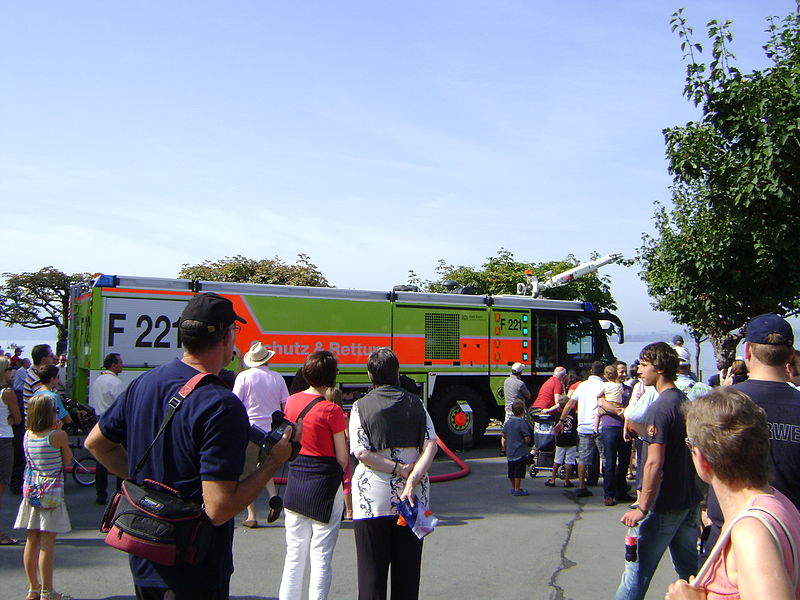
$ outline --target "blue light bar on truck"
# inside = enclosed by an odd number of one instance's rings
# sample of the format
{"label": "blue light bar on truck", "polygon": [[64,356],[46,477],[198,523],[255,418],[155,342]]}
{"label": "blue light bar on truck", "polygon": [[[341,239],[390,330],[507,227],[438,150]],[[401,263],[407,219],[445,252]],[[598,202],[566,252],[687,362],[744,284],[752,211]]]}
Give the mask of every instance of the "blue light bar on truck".
{"label": "blue light bar on truck", "polygon": [[119,281],[117,276],[103,274],[96,277],[93,282],[92,287],[117,287]]}

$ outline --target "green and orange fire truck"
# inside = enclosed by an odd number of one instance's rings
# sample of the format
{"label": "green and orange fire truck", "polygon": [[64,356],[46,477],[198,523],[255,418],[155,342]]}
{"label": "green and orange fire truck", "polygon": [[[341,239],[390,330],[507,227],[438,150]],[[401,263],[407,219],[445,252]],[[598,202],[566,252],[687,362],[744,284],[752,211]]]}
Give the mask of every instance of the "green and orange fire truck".
{"label": "green and orange fire truck", "polygon": [[370,387],[365,364],[370,351],[385,346],[393,348],[400,360],[402,374],[412,379],[426,402],[438,433],[450,447],[458,447],[470,433],[476,439],[483,435],[490,417],[503,419],[503,382],[515,361],[527,365],[525,378],[534,390],[551,374],[556,365],[585,370],[593,360],[614,360],[607,337],[615,329],[622,337],[622,324],[613,314],[598,312],[587,302],[540,299],[528,295],[484,296],[459,293],[425,293],[405,290],[373,291],[101,275],[72,290],[69,327],[71,397],[84,402],[91,382],[101,373],[104,355],[113,352],[121,353],[127,368],[122,375],[127,381],[182,354],[175,324],[185,304],[194,293],[212,291],[231,299],[237,313],[247,320],[236,340],[240,357],[256,339],[277,352],[269,365],[290,381],[309,353],[325,348],[338,357],[340,371],[338,382],[348,397],[357,398]]}

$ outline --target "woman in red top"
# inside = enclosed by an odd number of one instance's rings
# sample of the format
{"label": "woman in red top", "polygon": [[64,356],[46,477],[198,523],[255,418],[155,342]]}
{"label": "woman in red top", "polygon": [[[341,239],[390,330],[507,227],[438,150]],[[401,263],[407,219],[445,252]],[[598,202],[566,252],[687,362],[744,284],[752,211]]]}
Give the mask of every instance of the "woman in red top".
{"label": "woman in red top", "polygon": [[302,374],[309,385],[307,389],[288,397],[285,409],[286,417],[294,423],[302,418],[302,448],[297,458],[290,464],[284,505],[286,509],[285,524],[287,551],[279,595],[280,600],[300,600],[306,561],[310,560],[311,568],[308,599],[327,599],[332,577],[331,560],[338,536],[343,510],[342,476],[349,459],[345,436],[346,422],[342,408],[324,398],[326,391],[334,386],[338,368],[336,358],[329,351],[317,351],[307,357],[302,369]]}

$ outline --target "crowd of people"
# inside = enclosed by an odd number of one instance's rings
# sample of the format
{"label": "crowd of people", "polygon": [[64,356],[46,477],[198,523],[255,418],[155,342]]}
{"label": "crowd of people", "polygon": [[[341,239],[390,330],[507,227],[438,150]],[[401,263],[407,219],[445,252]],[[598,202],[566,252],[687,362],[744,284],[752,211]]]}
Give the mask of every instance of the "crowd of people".
{"label": "crowd of people", "polygon": [[[29,582],[28,598],[46,600],[69,600],[70,596],[57,593],[53,588],[53,570],[56,535],[72,530],[64,501],[64,466],[72,462],[72,454],[63,425],[72,423],[64,401],[66,355],[55,356],[50,346],[45,344],[32,347],[30,359],[22,356],[22,348],[16,347],[13,355],[0,355],[0,386],[2,390],[2,403],[0,407],[0,502],[7,488],[14,494],[23,496],[13,528],[26,530],[26,542],[23,557],[24,568]],[[17,545],[19,540],[1,532],[0,545]]]}
{"label": "crowd of people", "polygon": [[[187,305],[178,323],[184,356],[144,374],[126,386],[120,376],[125,364],[118,353],[104,358],[104,370],[91,383],[88,401],[97,422],[84,444],[99,460],[95,485],[98,505],[108,503],[108,474],[117,475],[117,487],[134,472],[136,481],[156,480],[201,503],[213,527],[212,549],[197,565],[167,566],[131,555],[130,560],[136,599],[227,599],[232,567],[233,517],[247,508],[243,527],[258,528],[256,499],[265,487],[268,491],[268,523],[285,511],[286,554],[279,594],[282,600],[302,597],[305,569],[310,566],[308,598],[327,598],[332,582],[331,562],[342,518],[353,519],[360,598],[386,598],[390,571],[392,598],[418,598],[423,542],[413,531],[398,520],[398,504],[429,506],[430,490],[427,472],[437,451],[437,438],[430,418],[419,397],[401,385],[399,360],[388,347],[372,352],[366,364],[373,390],[354,402],[348,423],[337,384],[338,366],[335,355],[323,350],[310,354],[292,383],[291,395],[282,377],[268,368],[273,352],[255,341],[243,358],[244,368],[235,373],[225,370],[234,355],[239,318],[228,299],[211,293],[196,295]],[[27,530],[23,564],[29,583],[28,600],[68,600],[70,596],[53,590],[53,567],[56,536],[72,528],[64,499],[64,468],[73,461],[65,429],[71,418],[63,403],[63,374],[49,345],[34,346],[29,361],[18,350],[13,357],[0,356],[0,502],[7,486],[22,496],[14,527]],[[220,374],[197,388],[184,408],[175,411],[164,440],[147,450],[157,433],[170,398],[197,373]],[[294,423],[271,448],[254,441],[254,432],[269,433],[278,414]],[[274,477],[286,463],[289,470],[284,495],[274,483]],[[19,541],[2,532],[0,545],[15,545]],[[353,472],[351,455],[359,460]],[[141,469],[135,463],[146,454]]]}
{"label": "crowd of people", "polygon": [[[541,387],[530,409],[541,431],[550,431],[556,440],[552,475],[543,485],[554,488],[560,468],[564,464],[564,487],[571,487],[571,468],[578,462],[578,497],[589,497],[588,476],[597,449],[602,461],[604,504],[631,503],[620,522],[636,534],[636,559],[626,560],[616,600],[643,600],[658,565],[667,548],[679,578],[667,591],[667,599],[730,598],[800,598],[800,435],[800,351],[795,352],[792,327],[778,315],[766,314],[753,318],[745,328],[743,359],[718,362],[719,371],[705,385],[691,374],[690,356],[679,335],[670,344],[663,342],[646,345],[630,369],[621,361],[607,366],[595,361],[585,381],[559,367]],[[520,394],[505,400],[516,409],[504,429],[506,448],[523,446],[530,441],[531,429],[515,422],[524,420],[524,397]],[[511,467],[520,456],[507,454],[512,491],[520,489],[519,472]],[[508,379],[519,378],[519,368]]]}
{"label": "crowd of people", "polygon": [[[327,598],[333,581],[332,558],[343,518],[353,518],[359,598],[387,598],[390,571],[392,599],[418,598],[423,541],[397,519],[400,502],[430,506],[429,469],[437,450],[436,432],[421,399],[402,385],[398,357],[386,347],[372,353],[365,364],[374,388],[354,403],[348,417],[343,410],[336,356],[324,350],[309,354],[289,390],[282,377],[268,368],[272,351],[255,341],[242,359],[247,368],[226,376],[241,319],[227,299],[210,293],[196,295],[187,305],[178,324],[184,349],[183,357],[149,371],[125,387],[119,376],[125,364],[118,353],[105,357],[104,372],[91,383],[89,401],[99,419],[85,443],[101,463],[96,480],[97,502],[108,502],[107,474],[160,481],[201,502],[214,528],[213,550],[199,564],[167,567],[132,555],[130,561],[136,598],[227,598],[233,566],[232,545],[235,515],[246,509],[245,527],[258,528],[256,499],[265,487],[268,492],[268,523],[285,511],[285,559],[279,593],[281,599],[301,598],[308,568],[308,598]],[[580,498],[592,497],[592,470],[600,459],[604,505],[631,504],[620,520],[637,538],[636,558],[625,561],[616,600],[644,599],[657,566],[668,548],[679,579],[667,590],[667,599],[728,598],[800,598],[800,453],[800,389],[800,352],[795,352],[793,329],[784,319],[770,313],[753,318],[745,330],[742,365],[721,363],[707,384],[696,380],[681,339],[646,345],[634,364],[593,362],[585,378],[559,366],[534,394],[524,382],[524,365],[515,362],[505,383],[506,418],[501,437],[513,496],[527,496],[522,484],[534,440],[551,434],[555,449],[551,474],[543,486],[555,488],[563,465],[563,485]],[[69,599],[53,590],[53,557],[57,535],[71,530],[64,498],[64,468],[73,458],[63,426],[70,418],[63,402],[63,374],[49,345],[33,347],[30,358],[0,356],[0,502],[7,487],[23,495],[13,527],[27,530],[23,565],[29,582],[28,600]],[[175,412],[168,437],[153,447],[140,469],[133,469],[161,427],[165,404],[190,378],[201,372],[221,374],[196,390],[184,409]],[[292,423],[270,449],[247,440],[272,429],[276,410]],[[273,477],[288,463],[287,483],[282,495]],[[0,546],[18,542],[2,532]],[[15,460],[24,467],[15,481]],[[531,428],[527,408],[537,417]]]}
{"label": "crowd of people", "polygon": [[[155,445],[137,475],[137,480],[150,479],[166,483],[186,496],[202,502],[214,528],[213,550],[198,564],[169,567],[131,555],[131,566],[136,598],[227,599],[232,568],[233,517],[248,508],[244,527],[258,527],[255,499],[266,486],[269,494],[269,522],[285,511],[286,553],[279,593],[281,599],[301,598],[305,571],[310,568],[308,598],[327,598],[332,580],[332,558],[342,518],[346,515],[343,483],[348,480],[351,453],[359,460],[352,476],[352,516],[356,543],[359,598],[386,598],[389,572],[393,599],[418,598],[423,543],[409,528],[398,523],[398,503],[428,505],[430,492],[427,473],[436,453],[436,435],[428,414],[419,397],[400,386],[400,363],[392,351],[385,347],[370,354],[366,367],[374,389],[354,402],[348,422],[334,392],[339,367],[333,353],[319,350],[309,355],[289,391],[282,378],[268,369],[271,352],[256,341],[243,358],[248,370],[198,386],[186,407],[174,413],[166,446]],[[135,378],[101,416],[85,445],[110,472],[126,479],[159,430],[166,400],[198,372],[220,373],[233,357],[239,318],[230,301],[213,293],[198,294],[187,304],[178,324],[185,355]],[[275,410],[292,423],[266,453],[264,446],[247,441],[272,429]],[[281,466],[290,462],[284,496],[271,482]]]}

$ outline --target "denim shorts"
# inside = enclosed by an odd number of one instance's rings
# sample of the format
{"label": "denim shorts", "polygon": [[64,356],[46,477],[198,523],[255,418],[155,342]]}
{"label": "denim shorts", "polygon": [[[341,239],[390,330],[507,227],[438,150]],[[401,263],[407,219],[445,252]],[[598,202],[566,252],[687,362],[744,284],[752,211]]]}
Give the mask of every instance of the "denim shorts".
{"label": "denim shorts", "polygon": [[578,433],[578,464],[583,465],[589,465],[593,464],[593,453],[595,448],[599,443],[599,434],[584,434]]}

